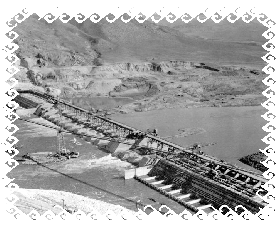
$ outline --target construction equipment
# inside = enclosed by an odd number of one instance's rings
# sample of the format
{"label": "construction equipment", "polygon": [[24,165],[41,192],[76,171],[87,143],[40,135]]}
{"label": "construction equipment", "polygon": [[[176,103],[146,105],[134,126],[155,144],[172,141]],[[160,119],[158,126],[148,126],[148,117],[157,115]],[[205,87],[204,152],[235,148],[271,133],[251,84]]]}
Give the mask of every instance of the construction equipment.
{"label": "construction equipment", "polygon": [[[79,152],[71,151],[69,151],[66,147],[66,145],[64,135],[65,132],[61,126],[57,128],[50,126],[45,125],[38,123],[36,123],[36,124],[44,126],[58,130],[57,131],[57,151],[53,153],[54,152],[43,152],[31,153],[27,153],[17,160],[22,162],[25,164],[44,164],[49,163],[66,160],[71,158],[75,158],[79,157]],[[58,112],[60,119],[62,116],[62,110],[59,105],[57,105]],[[23,121],[27,121],[31,122],[29,120],[25,120]]]}
{"label": "construction equipment", "polygon": [[[67,155],[68,152],[66,148],[65,142],[64,135],[62,131],[63,130],[61,126],[59,126],[59,130],[57,132],[57,139],[58,149],[57,154],[62,155]],[[58,112],[60,120],[62,117],[62,111],[59,105],[60,104],[57,104]],[[59,98],[58,99],[59,101]]]}
{"label": "construction equipment", "polygon": [[[66,147],[64,136],[63,129],[60,125],[57,131],[57,145],[58,149],[54,156],[60,158],[62,156],[66,157],[68,159],[73,158],[77,158],[79,155],[79,153],[77,152],[67,150]],[[62,110],[58,104],[57,103],[58,114],[60,119],[62,118]],[[59,103],[59,96],[58,98],[58,103]]]}

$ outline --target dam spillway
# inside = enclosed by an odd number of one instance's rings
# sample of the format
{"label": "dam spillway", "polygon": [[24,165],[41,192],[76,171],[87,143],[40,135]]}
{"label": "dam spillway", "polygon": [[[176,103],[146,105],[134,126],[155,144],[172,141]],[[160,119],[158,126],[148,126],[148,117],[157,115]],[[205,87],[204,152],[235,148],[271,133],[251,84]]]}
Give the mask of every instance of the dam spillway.
{"label": "dam spillway", "polygon": [[[174,200],[192,205],[196,204],[202,200],[208,203],[211,203],[217,208],[224,204],[233,207],[238,205],[242,205],[252,212],[257,212],[266,205],[256,194],[262,187],[266,181],[262,176],[256,174],[236,167],[227,163],[206,155],[198,155],[191,152],[180,146],[150,134],[145,134],[143,139],[136,139],[130,146],[135,144],[139,146],[147,148],[161,160],[155,161],[152,169],[147,175],[156,179],[160,183],[151,182],[151,180],[144,181],[144,178],[135,178],[147,184],[156,183],[151,186],[167,196],[172,197]],[[44,93],[31,90],[18,90],[19,93],[26,94],[30,94],[40,98],[52,104],[59,105],[63,110],[65,128],[75,133],[86,137],[90,133],[83,129],[84,124],[93,131],[96,129],[102,133],[113,134],[117,137],[123,139],[135,132],[143,132],[105,117],[93,114],[83,109]],[[97,140],[93,144],[102,143],[102,148],[118,148],[120,142],[114,147],[111,141],[101,141]],[[45,115],[55,123],[59,123],[59,118],[55,116],[56,111],[46,111]],[[192,194],[197,197],[191,201],[186,200],[188,194]],[[44,110],[42,105],[39,109]],[[170,187],[173,190],[169,191]]]}
{"label": "dam spillway", "polygon": [[[252,212],[255,213],[265,206],[265,205],[254,200],[253,198],[255,195],[248,194],[242,189],[241,191],[240,186],[232,189],[230,186],[224,186],[223,183],[219,183],[215,178],[210,179],[201,174],[195,173],[193,168],[190,170],[184,168],[174,163],[164,159],[161,159],[150,171],[147,175],[147,180],[142,177],[135,177],[140,181],[147,184],[152,186],[156,185],[156,182],[151,182],[153,181],[148,178],[155,179],[159,184],[163,184],[158,188],[163,190],[163,186],[171,185],[172,190],[167,193],[175,196],[174,198],[180,199],[179,197],[186,198],[190,196],[189,194],[194,194],[196,200],[200,199],[206,203],[212,203],[215,208],[219,208],[223,205],[227,205],[232,208],[234,208],[239,205],[241,205],[245,207]],[[178,193],[181,195],[178,197],[176,195],[174,195]],[[189,202],[186,204],[195,204]]]}

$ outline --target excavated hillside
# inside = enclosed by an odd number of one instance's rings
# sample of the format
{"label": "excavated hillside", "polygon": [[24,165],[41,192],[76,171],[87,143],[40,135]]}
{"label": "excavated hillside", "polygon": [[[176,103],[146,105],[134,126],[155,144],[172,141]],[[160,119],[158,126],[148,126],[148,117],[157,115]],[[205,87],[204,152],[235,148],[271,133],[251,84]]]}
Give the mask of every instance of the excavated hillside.
{"label": "excavated hillside", "polygon": [[[62,98],[71,99],[82,98],[79,104],[83,107],[90,107],[90,98],[96,98],[111,97],[101,101],[114,102],[107,107],[121,112],[142,111],[165,108],[184,107],[258,105],[265,99],[261,93],[266,87],[261,81],[266,75],[259,70],[265,65],[260,57],[264,55],[264,51],[260,44],[264,41],[260,39],[254,39],[255,34],[262,35],[264,28],[252,23],[244,30],[252,35],[241,35],[244,25],[227,25],[214,28],[212,33],[208,26],[201,25],[198,31],[195,21],[192,25],[181,24],[169,25],[165,24],[159,25],[147,21],[141,24],[134,20],[127,23],[118,20],[113,23],[102,20],[98,23],[92,23],[89,19],[80,24],[73,20],[65,24],[58,20],[50,24],[42,19],[38,21],[38,16],[33,15],[14,29],[20,35],[15,41],[20,47],[16,53],[20,60],[18,64],[20,71],[16,76],[22,87],[34,86],[38,88],[52,87],[61,91]],[[225,33],[226,41],[216,36]],[[116,98],[122,98],[120,102],[112,101]],[[228,30],[232,31],[230,37],[226,34]]]}

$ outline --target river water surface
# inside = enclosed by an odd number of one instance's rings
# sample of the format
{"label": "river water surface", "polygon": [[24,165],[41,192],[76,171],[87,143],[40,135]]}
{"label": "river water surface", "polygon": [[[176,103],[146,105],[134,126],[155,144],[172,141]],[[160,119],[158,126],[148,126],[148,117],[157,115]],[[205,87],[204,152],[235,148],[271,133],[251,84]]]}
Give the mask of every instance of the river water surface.
{"label": "river water surface", "polygon": [[246,155],[254,153],[266,147],[265,143],[261,139],[268,134],[261,129],[267,123],[261,116],[267,111],[261,106],[253,106],[251,107],[231,107],[215,108],[211,107],[201,108],[191,108],[167,109],[145,112],[136,113],[125,115],[113,115],[112,118],[123,123],[145,131],[149,128],[157,128],[159,136],[164,137],[176,135],[179,129],[199,130],[203,132],[185,137],[176,138],[169,140],[184,147],[198,142],[205,143],[216,143],[216,145],[204,147],[203,150],[206,154],[211,155],[248,169],[253,169],[238,161],[238,159]]}

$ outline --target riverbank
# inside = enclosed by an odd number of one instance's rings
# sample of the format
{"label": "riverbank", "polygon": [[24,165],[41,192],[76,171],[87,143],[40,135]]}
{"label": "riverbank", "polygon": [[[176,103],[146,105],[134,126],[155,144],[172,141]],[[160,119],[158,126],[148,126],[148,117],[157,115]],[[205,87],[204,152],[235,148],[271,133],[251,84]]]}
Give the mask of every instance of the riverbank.
{"label": "riverbank", "polygon": [[[48,210],[52,211],[56,215],[61,212],[64,204],[64,209],[72,211],[80,210],[87,214],[91,212],[96,211],[101,214],[105,214],[108,211],[112,211],[117,215],[122,213],[122,211],[126,211],[130,213],[136,213],[133,211],[125,208],[119,205],[112,204],[102,201],[93,199],[80,195],[74,194],[70,192],[60,191],[54,190],[32,189],[24,189],[20,188],[19,190],[13,193],[20,199],[14,205],[27,215],[34,209],[42,215]],[[57,207],[56,205],[60,206],[61,208]]]}

